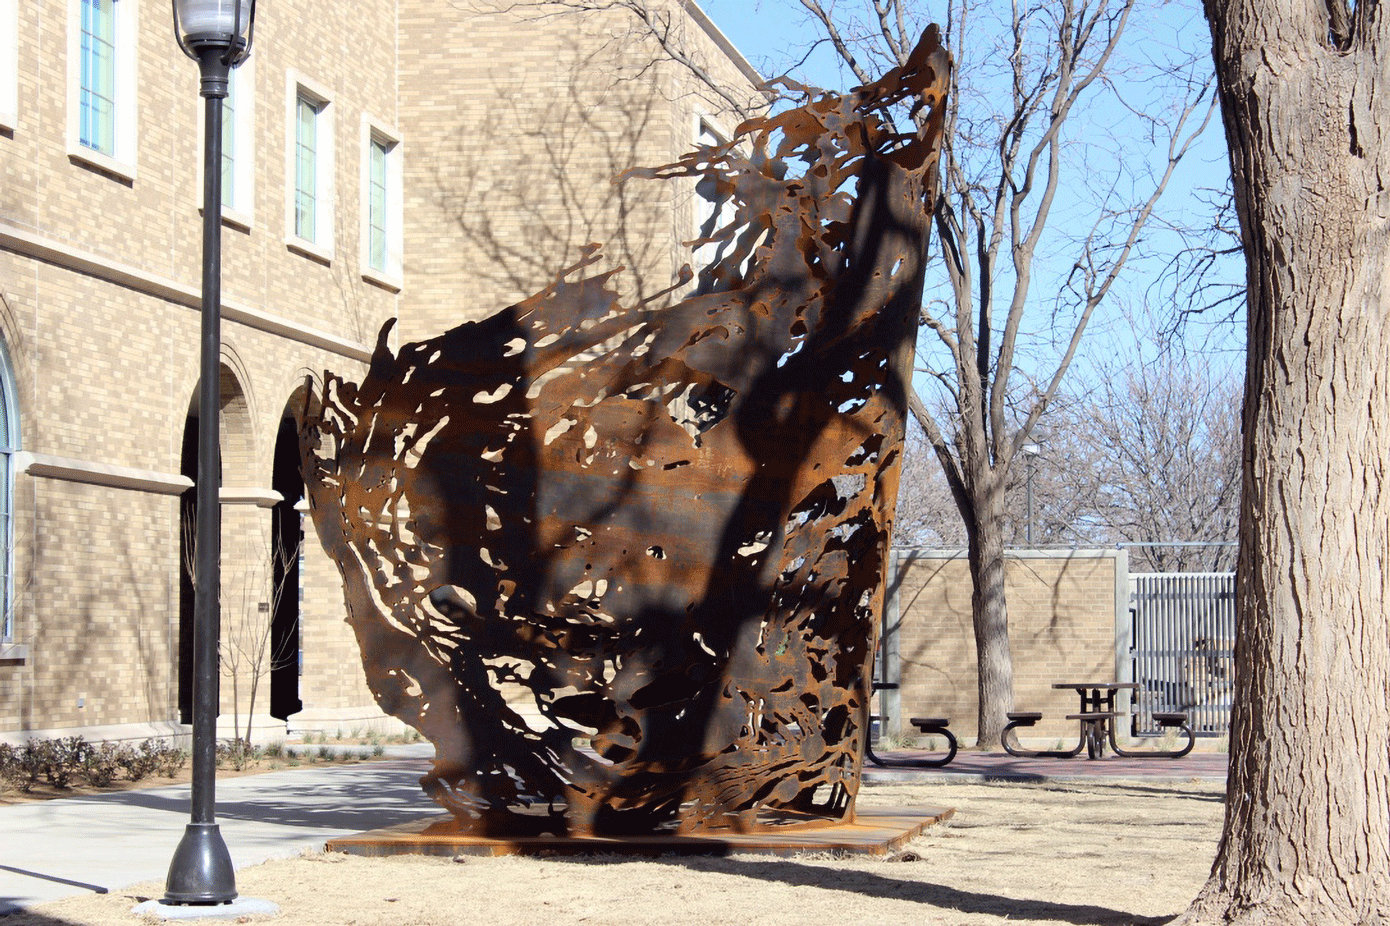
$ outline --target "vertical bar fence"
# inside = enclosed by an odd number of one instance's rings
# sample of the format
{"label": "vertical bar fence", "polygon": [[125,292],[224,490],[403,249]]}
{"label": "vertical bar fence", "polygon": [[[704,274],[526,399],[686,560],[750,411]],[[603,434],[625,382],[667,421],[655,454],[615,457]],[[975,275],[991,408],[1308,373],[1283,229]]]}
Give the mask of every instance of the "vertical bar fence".
{"label": "vertical bar fence", "polygon": [[1141,684],[1133,717],[1133,736],[1158,735],[1163,730],[1153,719],[1154,712],[1186,711],[1195,734],[1217,736],[1228,733],[1234,670],[1235,586],[1233,573],[1132,574],[1131,578],[1131,603],[1134,680]]}

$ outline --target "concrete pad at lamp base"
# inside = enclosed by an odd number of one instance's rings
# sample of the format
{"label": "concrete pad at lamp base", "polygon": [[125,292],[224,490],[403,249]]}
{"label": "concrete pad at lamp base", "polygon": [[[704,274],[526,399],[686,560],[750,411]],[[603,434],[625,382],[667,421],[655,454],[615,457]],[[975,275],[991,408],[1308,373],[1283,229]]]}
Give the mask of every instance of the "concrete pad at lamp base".
{"label": "concrete pad at lamp base", "polygon": [[278,915],[280,911],[279,905],[263,899],[239,897],[232,902],[223,904],[166,904],[157,899],[143,902],[135,906],[131,912],[136,915],[151,916],[167,920],[232,919],[254,915]]}

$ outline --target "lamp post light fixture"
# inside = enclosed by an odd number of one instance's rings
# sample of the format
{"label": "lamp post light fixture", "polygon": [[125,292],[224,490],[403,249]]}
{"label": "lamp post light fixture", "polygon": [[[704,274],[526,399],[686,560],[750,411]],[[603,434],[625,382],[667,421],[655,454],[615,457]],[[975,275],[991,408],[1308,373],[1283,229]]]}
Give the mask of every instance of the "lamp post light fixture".
{"label": "lamp post light fixture", "polygon": [[234,870],[215,818],[216,725],[219,703],[218,665],[221,531],[219,422],[220,366],[222,115],[231,70],[247,59],[251,45],[256,0],[173,0],[174,32],[181,50],[199,64],[206,117],[204,129],[201,343],[195,545],[195,597],[194,612],[191,819],[172,859],[166,883],[165,904],[225,904],[237,898]]}
{"label": "lamp post light fixture", "polygon": [[1024,455],[1027,468],[1026,479],[1026,509],[1025,542],[1030,548],[1033,543],[1033,482],[1035,470],[1035,462],[1040,450],[1039,444],[1030,442],[1022,445],[1020,449]]}

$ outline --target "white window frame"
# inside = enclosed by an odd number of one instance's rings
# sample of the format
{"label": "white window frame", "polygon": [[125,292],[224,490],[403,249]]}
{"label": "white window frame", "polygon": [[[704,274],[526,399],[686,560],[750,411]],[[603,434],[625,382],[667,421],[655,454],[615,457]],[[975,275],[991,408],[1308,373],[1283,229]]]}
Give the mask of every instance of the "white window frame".
{"label": "white window frame", "polygon": [[0,338],[0,388],[4,393],[3,407],[0,411],[0,468],[0,531],[0,643],[11,643],[14,638],[14,613],[15,481],[15,475],[21,440],[16,382],[7,346]]}
{"label": "white window frame", "polygon": [[[334,169],[335,109],[331,95],[326,88],[293,71],[287,73],[286,110],[286,189],[285,242],[290,249],[325,263],[330,263],[334,255]],[[302,238],[296,231],[297,167],[297,139],[298,101],[302,96],[318,105],[315,136],[315,226],[313,239]]]}
{"label": "white window frame", "polygon": [[18,0],[0,0],[0,129],[12,132],[17,129],[18,117]]}
{"label": "white window frame", "polygon": [[113,42],[115,55],[113,81],[113,147],[111,152],[103,152],[81,144],[82,0],[68,0],[67,83],[67,153],[70,160],[88,165],[133,183],[137,175],[138,72],[138,28],[139,0],[113,0]]}
{"label": "white window frame", "polygon": [[[360,211],[361,220],[360,247],[361,272],[364,279],[398,292],[403,284],[402,257],[402,204],[403,200],[402,137],[396,129],[368,115],[363,115],[361,132]],[[385,259],[382,267],[373,266],[372,159],[374,145],[383,145],[385,149],[385,198],[384,209]]]}
{"label": "white window frame", "polygon": [[[697,239],[702,237],[706,225],[713,220],[713,226],[709,231],[716,231],[734,218],[734,204],[729,202],[718,203],[702,195],[699,190],[700,178],[696,178],[691,190],[692,195],[691,214],[693,223],[692,238]],[[709,117],[698,113],[694,119],[692,137],[695,145],[712,144],[725,144],[731,135]],[[696,275],[696,282],[692,285],[698,285],[698,274],[716,258],[717,247],[711,243],[693,247],[691,254],[691,263]]]}
{"label": "white window frame", "polygon": [[230,126],[233,140],[232,169],[233,180],[230,201],[224,189],[222,212],[223,221],[247,229],[253,225],[255,194],[256,141],[255,130],[255,65],[252,57],[230,73],[230,89],[235,98],[234,108],[226,124]]}
{"label": "white window frame", "polygon": [[[255,59],[253,55],[245,62],[232,70],[229,76],[229,98],[236,97],[230,119],[224,104],[224,147],[226,138],[226,128],[230,123],[234,148],[232,153],[233,199],[228,203],[224,181],[222,215],[222,223],[247,231],[254,227],[256,158],[255,129]],[[198,126],[199,152],[206,134],[206,108],[202,99],[198,98]],[[204,161],[200,154],[197,160],[197,182],[199,192],[203,187]],[[201,191],[198,200],[201,212]]]}

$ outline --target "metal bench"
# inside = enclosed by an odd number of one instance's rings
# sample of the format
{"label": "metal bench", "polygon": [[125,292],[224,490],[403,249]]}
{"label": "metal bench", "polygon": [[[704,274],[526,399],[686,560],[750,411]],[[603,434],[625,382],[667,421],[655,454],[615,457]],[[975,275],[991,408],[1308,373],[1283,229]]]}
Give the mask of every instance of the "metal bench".
{"label": "metal bench", "polygon": [[1001,732],[1001,742],[1006,752],[1013,756],[1027,758],[1071,758],[1077,756],[1084,744],[1084,738],[1073,750],[1026,750],[1017,743],[1015,729],[1022,727],[1032,727],[1043,717],[1041,712],[1012,711],[1005,714],[1009,721]]}
{"label": "metal bench", "polygon": [[1118,755],[1128,757],[1148,757],[1181,758],[1191,752],[1195,744],[1195,736],[1189,723],[1189,715],[1185,712],[1153,712],[1151,715],[1155,722],[1165,729],[1175,729],[1185,734],[1187,738],[1186,743],[1177,750],[1146,750],[1140,751],[1126,750],[1118,746],[1112,735],[1111,748]]}
{"label": "metal bench", "polygon": [[865,755],[868,760],[882,767],[942,767],[951,762],[957,754],[958,746],[957,738],[947,729],[950,719],[935,717],[912,717],[909,722],[924,734],[944,736],[947,741],[948,753],[942,758],[884,759],[875,754],[867,734],[865,741]]}

